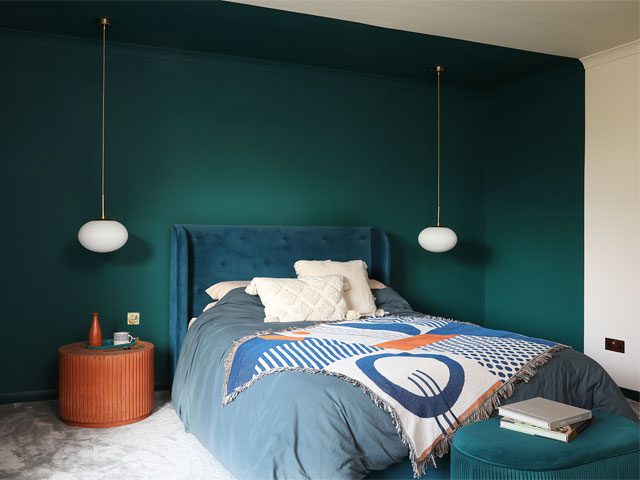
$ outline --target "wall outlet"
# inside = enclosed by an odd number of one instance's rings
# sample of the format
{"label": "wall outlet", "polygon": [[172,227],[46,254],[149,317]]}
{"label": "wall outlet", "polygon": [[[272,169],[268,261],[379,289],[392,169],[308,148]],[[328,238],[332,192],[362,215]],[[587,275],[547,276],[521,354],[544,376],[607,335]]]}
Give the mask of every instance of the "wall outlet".
{"label": "wall outlet", "polygon": [[127,324],[130,325],[139,325],[140,323],[140,313],[138,312],[128,312],[127,315]]}
{"label": "wall outlet", "polygon": [[624,340],[613,339],[609,338],[605,338],[605,350],[608,350],[620,353],[624,353],[625,351],[625,344]]}

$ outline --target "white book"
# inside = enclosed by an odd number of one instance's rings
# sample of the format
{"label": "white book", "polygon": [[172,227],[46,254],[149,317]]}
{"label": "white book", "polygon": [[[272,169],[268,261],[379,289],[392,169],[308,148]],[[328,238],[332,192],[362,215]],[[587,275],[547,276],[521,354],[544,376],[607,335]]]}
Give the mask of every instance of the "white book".
{"label": "white book", "polygon": [[531,435],[539,436],[564,442],[568,442],[573,439],[592,423],[593,419],[587,420],[574,424],[562,427],[555,430],[546,430],[505,417],[500,420],[500,427],[503,428]]}
{"label": "white book", "polygon": [[592,417],[591,411],[557,402],[539,397],[499,407],[499,415],[503,416],[547,430],[553,430],[557,428],[587,420]]}

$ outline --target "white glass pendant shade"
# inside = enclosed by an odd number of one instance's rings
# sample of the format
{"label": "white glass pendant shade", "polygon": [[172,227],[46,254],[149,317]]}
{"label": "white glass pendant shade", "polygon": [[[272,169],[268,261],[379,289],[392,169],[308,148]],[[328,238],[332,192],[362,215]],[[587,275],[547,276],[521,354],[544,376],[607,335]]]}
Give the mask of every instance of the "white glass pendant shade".
{"label": "white glass pendant shade", "polygon": [[449,228],[440,226],[432,226],[424,229],[419,233],[418,242],[421,247],[430,252],[439,253],[451,250],[457,243],[458,239],[456,233]]}
{"label": "white glass pendant shade", "polygon": [[122,224],[114,220],[94,220],[86,223],[81,227],[78,233],[78,239],[84,248],[94,252],[103,253],[115,251],[122,247],[128,241],[128,231]]}

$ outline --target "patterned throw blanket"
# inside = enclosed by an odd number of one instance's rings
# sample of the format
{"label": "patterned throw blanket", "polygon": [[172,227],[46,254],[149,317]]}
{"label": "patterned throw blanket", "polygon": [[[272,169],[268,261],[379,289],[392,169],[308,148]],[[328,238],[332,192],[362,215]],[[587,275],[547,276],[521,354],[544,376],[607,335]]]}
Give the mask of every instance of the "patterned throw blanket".
{"label": "patterned throw blanket", "polygon": [[361,388],[380,407],[391,415],[402,441],[408,446],[415,476],[423,475],[428,460],[432,461],[448,452],[453,433],[462,424],[487,418],[502,399],[510,396],[516,382],[528,379],[534,375],[538,366],[549,361],[553,352],[567,347],[557,343],[430,316],[422,317],[376,317],[360,320],[317,324],[305,329],[291,329],[243,338],[234,343],[226,362],[226,376],[223,395],[223,406],[233,401],[238,394],[266,375],[284,371],[304,371],[336,376]]}

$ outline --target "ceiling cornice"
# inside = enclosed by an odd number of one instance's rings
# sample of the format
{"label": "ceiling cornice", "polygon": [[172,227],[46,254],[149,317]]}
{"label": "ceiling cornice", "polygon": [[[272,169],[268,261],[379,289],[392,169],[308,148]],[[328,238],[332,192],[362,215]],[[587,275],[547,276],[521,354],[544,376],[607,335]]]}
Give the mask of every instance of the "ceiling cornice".
{"label": "ceiling cornice", "polygon": [[227,0],[268,8],[353,22],[391,29],[419,33],[578,59],[640,38],[640,1],[636,0],[320,0]]}
{"label": "ceiling cornice", "polygon": [[633,55],[640,55],[640,40],[635,40],[635,41],[606,50],[595,54],[580,58],[580,61],[583,63],[585,70],[613,61]]}

